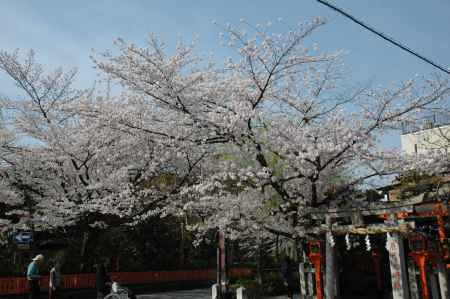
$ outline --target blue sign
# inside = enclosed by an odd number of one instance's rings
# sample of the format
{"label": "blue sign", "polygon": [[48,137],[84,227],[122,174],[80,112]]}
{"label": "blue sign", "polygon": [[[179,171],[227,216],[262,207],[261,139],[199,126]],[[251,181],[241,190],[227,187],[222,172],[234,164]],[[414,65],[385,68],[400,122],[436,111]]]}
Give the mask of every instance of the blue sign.
{"label": "blue sign", "polygon": [[33,236],[32,232],[19,232],[13,236],[13,240],[18,244],[29,244],[33,242]]}

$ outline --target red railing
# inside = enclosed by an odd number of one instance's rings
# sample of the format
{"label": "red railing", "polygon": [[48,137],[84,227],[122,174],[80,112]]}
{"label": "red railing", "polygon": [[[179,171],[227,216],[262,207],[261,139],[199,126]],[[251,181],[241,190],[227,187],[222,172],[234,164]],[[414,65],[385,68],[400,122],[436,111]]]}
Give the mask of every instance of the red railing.
{"label": "red railing", "polygon": [[[214,269],[205,269],[203,270],[190,270],[168,271],[131,272],[119,272],[111,273],[111,279],[125,285],[136,284],[152,284],[174,282],[214,281],[216,277],[216,273]],[[69,275],[63,275],[63,284],[65,289],[82,289],[95,288],[95,274],[71,274]],[[28,286],[26,278],[22,277],[13,277],[11,278],[0,278],[0,295],[6,295],[23,294],[27,292]],[[252,270],[248,268],[232,268],[229,272],[230,276],[234,278],[239,278],[248,277],[252,274]],[[40,282],[41,288],[46,289],[48,285],[48,277],[44,276]]]}

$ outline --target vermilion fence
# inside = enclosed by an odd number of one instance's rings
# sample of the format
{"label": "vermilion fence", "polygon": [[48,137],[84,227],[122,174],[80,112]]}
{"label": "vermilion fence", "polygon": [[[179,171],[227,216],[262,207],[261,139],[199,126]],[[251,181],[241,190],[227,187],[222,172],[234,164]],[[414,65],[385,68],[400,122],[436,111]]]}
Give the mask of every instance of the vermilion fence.
{"label": "vermilion fence", "polygon": [[[111,277],[113,281],[117,281],[124,285],[139,284],[153,284],[175,282],[191,282],[214,281],[216,277],[216,273],[214,269],[207,269],[203,270],[190,270],[168,271],[131,272],[123,272],[111,273]],[[27,280],[23,277],[15,277],[11,278],[0,278],[0,295],[17,295],[26,293],[28,288]],[[63,275],[63,284],[65,289],[86,289],[95,287],[95,274],[72,274],[70,275]],[[248,268],[232,268],[229,272],[230,276],[234,278],[243,278],[248,277],[252,274],[252,270]],[[46,276],[41,279],[40,283],[43,290],[48,286],[48,277]]]}

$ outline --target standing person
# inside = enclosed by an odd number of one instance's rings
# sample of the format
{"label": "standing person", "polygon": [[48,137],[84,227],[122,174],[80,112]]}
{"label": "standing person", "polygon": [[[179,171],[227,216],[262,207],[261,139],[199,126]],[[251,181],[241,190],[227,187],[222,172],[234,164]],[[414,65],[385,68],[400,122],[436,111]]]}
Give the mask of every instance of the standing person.
{"label": "standing person", "polygon": [[60,262],[57,261],[54,265],[50,271],[49,284],[49,299],[55,299],[60,297],[61,288],[62,284],[62,278],[60,268]]}
{"label": "standing person", "polygon": [[282,264],[280,271],[282,275],[284,285],[285,285],[287,293],[287,297],[290,299],[293,299],[293,284],[294,280],[292,270],[292,264],[290,258],[286,255]]}
{"label": "standing person", "polygon": [[40,277],[39,271],[39,267],[42,263],[44,259],[44,257],[42,254],[38,254],[37,256],[33,258],[31,263],[28,265],[27,272],[27,277],[29,288],[29,298],[32,299],[39,299],[40,295],[40,287],[39,280],[41,276]]}
{"label": "standing person", "polygon": [[107,295],[108,291],[107,283],[110,282],[110,279],[106,272],[106,271],[105,267],[103,263],[98,263],[96,266],[96,283],[97,299],[102,299]]}

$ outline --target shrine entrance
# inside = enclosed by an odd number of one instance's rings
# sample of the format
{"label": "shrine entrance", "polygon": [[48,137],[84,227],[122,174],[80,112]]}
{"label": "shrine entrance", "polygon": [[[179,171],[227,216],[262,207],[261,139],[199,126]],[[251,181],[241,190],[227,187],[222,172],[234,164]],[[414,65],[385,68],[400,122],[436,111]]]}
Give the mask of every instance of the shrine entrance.
{"label": "shrine entrance", "polygon": [[[372,242],[374,247],[368,252],[364,241],[364,237],[359,237],[353,240],[352,248],[348,250],[345,245],[339,250],[340,254],[339,259],[338,275],[340,286],[341,297],[354,299],[359,298],[379,299],[384,298],[391,293],[391,280],[389,264],[389,256],[387,250],[383,247],[377,246],[373,243],[383,243],[381,242]],[[372,240],[380,238],[378,237],[372,237]]]}

